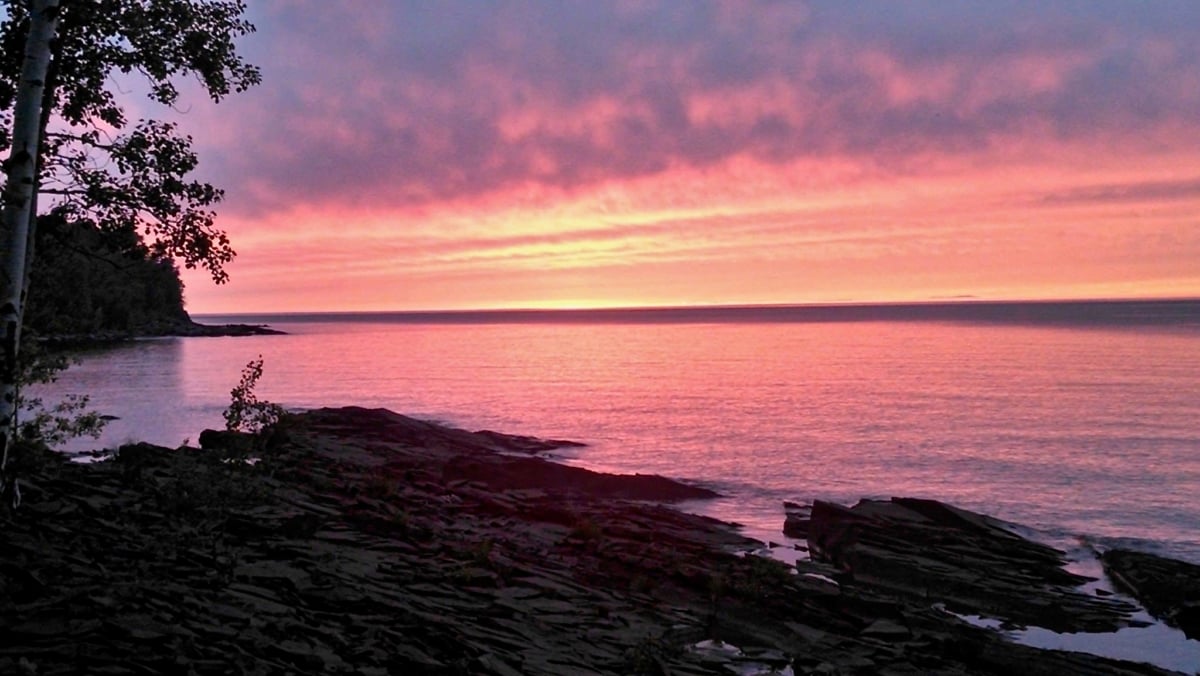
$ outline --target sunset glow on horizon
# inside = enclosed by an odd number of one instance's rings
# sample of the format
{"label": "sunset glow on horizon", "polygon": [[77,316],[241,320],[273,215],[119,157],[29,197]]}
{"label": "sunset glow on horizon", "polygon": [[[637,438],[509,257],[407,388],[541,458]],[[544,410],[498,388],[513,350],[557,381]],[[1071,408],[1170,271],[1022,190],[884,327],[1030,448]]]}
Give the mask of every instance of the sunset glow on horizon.
{"label": "sunset glow on horizon", "polygon": [[203,274],[186,273],[188,309],[193,313],[590,307],[914,301],[948,299],[1200,297],[1200,6],[1187,3],[1061,2],[947,6],[942,3],[668,3],[664,2],[363,4],[353,10],[310,0],[256,2],[250,14],[260,31],[241,46],[263,70],[264,85],[213,107],[197,99],[176,120],[197,139],[203,176],[228,190],[217,217],[238,250],[229,285],[214,287]]}

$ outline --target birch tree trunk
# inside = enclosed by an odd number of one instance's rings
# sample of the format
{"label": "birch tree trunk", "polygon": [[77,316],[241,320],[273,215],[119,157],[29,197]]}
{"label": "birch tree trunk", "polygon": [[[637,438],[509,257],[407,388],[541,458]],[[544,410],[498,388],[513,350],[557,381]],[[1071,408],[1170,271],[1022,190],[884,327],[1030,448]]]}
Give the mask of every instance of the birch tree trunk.
{"label": "birch tree trunk", "polygon": [[10,449],[16,432],[18,383],[19,373],[17,359],[19,350],[22,309],[29,255],[30,225],[33,215],[38,157],[41,138],[42,105],[53,40],[56,34],[60,0],[30,0],[30,24],[22,70],[13,113],[12,146],[6,168],[6,178],[3,190],[3,219],[0,225],[0,447],[0,483],[5,499],[15,506],[19,501],[19,491],[7,467]]}

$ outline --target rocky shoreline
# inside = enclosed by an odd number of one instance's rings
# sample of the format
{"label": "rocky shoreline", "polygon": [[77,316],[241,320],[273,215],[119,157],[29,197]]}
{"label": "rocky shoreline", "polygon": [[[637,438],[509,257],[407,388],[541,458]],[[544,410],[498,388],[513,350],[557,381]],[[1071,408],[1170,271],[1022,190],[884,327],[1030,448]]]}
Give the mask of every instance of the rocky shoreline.
{"label": "rocky shoreline", "polygon": [[[495,674],[803,674],[1171,674],[1150,665],[1019,645],[961,618],[978,616],[1066,631],[1111,629],[1136,623],[1133,606],[1114,595],[1080,591],[1080,577],[1064,570],[1062,553],[1019,537],[988,517],[925,500],[865,501],[851,508],[825,503],[789,506],[785,531],[807,541],[813,558],[794,567],[749,553],[760,546],[728,524],[678,511],[661,503],[710,496],[713,492],[660,477],[604,475],[536,457],[566,442],[455,430],[381,410],[346,408],[308,411],[253,445],[258,463],[230,462],[226,450],[244,448],[246,440],[210,433],[201,438],[205,448],[173,451],[142,444],[126,446],[102,463],[74,464],[53,456],[26,474],[23,508],[0,519],[0,673],[7,674]],[[1160,618],[1194,632],[1198,573],[1194,566],[1155,557],[1108,554],[1115,579]]]}
{"label": "rocky shoreline", "polygon": [[285,332],[262,325],[240,324],[212,325],[202,324],[187,319],[178,321],[160,322],[129,331],[100,331],[83,334],[60,334],[36,337],[39,343],[50,348],[61,349],[71,349],[101,346],[148,338],[181,337],[237,337],[257,335],[284,335]]}

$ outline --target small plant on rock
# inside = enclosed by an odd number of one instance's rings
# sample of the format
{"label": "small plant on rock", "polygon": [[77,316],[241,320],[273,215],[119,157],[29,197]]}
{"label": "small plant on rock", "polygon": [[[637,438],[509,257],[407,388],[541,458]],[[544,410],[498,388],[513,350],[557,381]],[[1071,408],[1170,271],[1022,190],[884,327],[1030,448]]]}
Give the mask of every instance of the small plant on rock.
{"label": "small plant on rock", "polygon": [[221,443],[229,459],[257,461],[268,460],[269,452],[275,449],[282,440],[286,439],[287,422],[288,418],[286,410],[281,405],[258,399],[255,389],[263,373],[263,360],[261,355],[244,366],[239,383],[231,390],[231,402],[223,415],[226,422],[225,437]]}
{"label": "small plant on rock", "polygon": [[243,369],[239,383],[231,391],[231,403],[223,414],[228,431],[258,435],[276,425],[285,414],[285,410],[277,404],[260,400],[254,391],[263,373],[263,359],[261,355],[255,359],[250,361]]}

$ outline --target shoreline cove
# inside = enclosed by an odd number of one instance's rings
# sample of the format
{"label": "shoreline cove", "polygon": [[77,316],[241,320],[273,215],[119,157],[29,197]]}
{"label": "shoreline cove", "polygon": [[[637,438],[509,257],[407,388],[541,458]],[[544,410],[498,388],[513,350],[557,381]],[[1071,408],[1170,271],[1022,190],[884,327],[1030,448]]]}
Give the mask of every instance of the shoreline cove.
{"label": "shoreline cove", "polygon": [[564,443],[490,432],[466,432],[377,409],[351,408],[308,410],[268,440],[256,465],[222,462],[230,437],[205,433],[200,451],[127,444],[108,460],[83,465],[53,456],[28,476],[22,510],[3,517],[4,548],[0,549],[0,599],[12,610],[1,618],[0,672],[58,674],[103,667],[106,674],[191,669],[193,673],[511,674],[940,673],[1187,673],[1188,654],[1160,666],[1014,643],[1009,636],[1049,631],[1114,630],[1158,623],[1123,593],[1152,594],[1144,605],[1193,632],[1200,577],[1189,563],[1171,571],[1176,606],[1163,609],[1148,571],[1165,559],[1127,562],[1121,591],[1108,588],[1061,550],[1026,539],[991,518],[930,500],[863,501],[851,509],[821,502],[789,508],[787,534],[806,542],[813,557],[793,556],[789,565],[762,555],[764,544],[717,520],[680,511],[664,503],[705,499],[713,492],[660,477],[607,475],[538,458]]}

